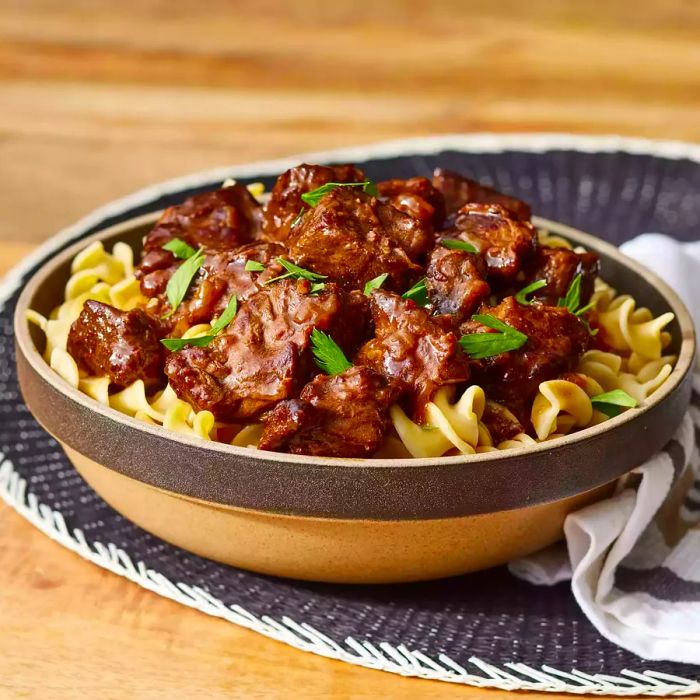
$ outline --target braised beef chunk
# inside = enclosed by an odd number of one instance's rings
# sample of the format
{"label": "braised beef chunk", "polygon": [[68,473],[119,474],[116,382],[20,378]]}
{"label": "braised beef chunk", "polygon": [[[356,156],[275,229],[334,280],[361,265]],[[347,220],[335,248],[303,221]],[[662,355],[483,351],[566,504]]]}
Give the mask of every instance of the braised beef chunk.
{"label": "braised beef chunk", "polygon": [[494,401],[487,400],[481,420],[488,430],[493,442],[496,446],[502,442],[512,438],[525,431],[525,427],[512,412],[502,405]]}
{"label": "braised beef chunk", "polygon": [[294,399],[281,402],[265,416],[265,425],[260,445],[261,449],[311,455],[341,457],[368,457],[379,448],[386,432],[388,423],[388,410],[394,399],[395,393],[386,379],[367,367],[352,367],[341,374],[333,376],[319,375],[304,387],[299,400]]}
{"label": "braised beef chunk", "polygon": [[471,203],[494,204],[499,205],[508,211],[511,216],[522,221],[529,221],[531,217],[531,210],[529,205],[521,200],[502,193],[494,189],[449,170],[436,168],[433,175],[432,184],[444,197],[447,216],[450,217],[466,204]]}
{"label": "braised beef chunk", "polygon": [[[236,296],[239,304],[262,289],[266,282],[284,273],[284,268],[275,260],[285,254],[285,250],[281,245],[274,243],[252,243],[232,251],[218,252],[207,255],[198,275],[192,283],[190,296],[178,309],[174,316],[174,328],[172,333],[177,336],[193,325],[208,322],[222,313],[226,307],[232,295]],[[249,261],[258,262],[266,267],[263,271],[248,271],[244,268]]]}
{"label": "braised beef chunk", "polygon": [[417,220],[353,188],[336,188],[321,199],[317,206],[307,211],[301,221],[292,230],[287,242],[291,259],[298,265],[324,275],[348,289],[363,289],[366,282],[385,272],[390,275],[385,287],[403,289],[421,269],[411,261],[410,255],[426,249],[430,246],[430,235]]}
{"label": "braised beef chunk", "polygon": [[256,239],[259,235],[262,224],[262,210],[259,204],[244,186],[237,184],[191,197],[182,204],[168,208],[144,241],[144,254],[141,262],[134,272],[140,281],[142,291],[146,296],[153,297],[163,293],[170,278],[181,262],[171,252],[162,249],[164,245],[173,238],[179,238],[195,249],[201,247],[209,251],[223,251],[232,250]]}
{"label": "braised beef chunk", "polygon": [[441,226],[445,216],[445,205],[443,196],[431,183],[428,178],[420,177],[416,177],[405,180],[393,179],[377,183],[380,200],[390,204],[397,209],[424,223],[437,228]]}
{"label": "braised beef chunk", "polygon": [[295,395],[308,379],[314,367],[309,346],[313,327],[328,333],[342,346],[358,324],[352,316],[358,309],[340,288],[330,283],[319,293],[311,294],[309,281],[285,279],[271,284],[252,296],[241,306],[236,317],[223,334],[216,338],[205,348],[190,347],[169,356],[166,362],[166,373],[177,395],[188,401],[199,410],[210,410],[218,419],[232,421],[254,417],[271,408],[277,402]]}
{"label": "braised beef chunk", "polygon": [[530,276],[531,281],[544,279],[548,284],[534,294],[547,303],[556,304],[559,298],[564,298],[571,283],[577,275],[581,275],[581,293],[580,298],[582,306],[588,303],[594,291],[594,282],[600,271],[600,264],[598,256],[593,253],[579,253],[563,248],[540,247],[537,252],[535,270]]}
{"label": "braised beef chunk", "polygon": [[438,244],[430,254],[426,274],[426,284],[433,311],[439,314],[451,314],[455,323],[459,323],[472,314],[475,310],[490,294],[490,287],[484,279],[486,275],[486,267],[480,256],[461,250],[450,249]]}
{"label": "braised beef chunk", "polygon": [[530,223],[513,219],[502,206],[488,204],[467,204],[459,210],[455,220],[454,232],[461,238],[476,245],[481,252],[488,269],[489,277],[499,281],[513,281],[518,274],[534,257],[537,245],[536,231]]}
{"label": "braised beef chunk", "polygon": [[301,209],[306,207],[301,198],[302,194],[309,192],[331,182],[339,183],[362,182],[366,179],[364,173],[353,165],[324,166],[317,165],[302,164],[288,170],[278,177],[265,210],[263,228],[266,237],[272,240],[283,241],[287,238],[291,226]]}
{"label": "braised beef chunk", "polygon": [[142,310],[121,311],[109,305],[89,299],[85,304],[77,320],[72,324],[68,337],[67,350],[81,368],[94,375],[108,376],[113,383],[124,388],[140,378],[148,385],[160,384],[164,358],[164,347],[159,343],[157,323]]}
{"label": "braised beef chunk", "polygon": [[391,380],[395,380],[403,392],[409,395],[415,417],[422,418],[425,405],[441,386],[465,382],[469,377],[468,364],[448,323],[444,323],[440,317],[431,317],[427,310],[416,306],[414,302],[380,289],[372,292],[371,305],[376,337],[361,346],[354,363],[371,367]]}
{"label": "braised beef chunk", "polygon": [[[521,305],[512,297],[508,297],[495,307],[481,307],[480,313],[489,314],[528,336],[527,342],[519,349],[470,363],[473,380],[482,386],[488,397],[503,403],[514,412],[521,422],[527,422],[531,403],[541,382],[559,377],[564,373],[573,370],[582,354],[589,346],[590,336],[582,321],[564,308],[534,303],[530,305]],[[470,319],[461,325],[462,335],[473,333],[496,332]]]}

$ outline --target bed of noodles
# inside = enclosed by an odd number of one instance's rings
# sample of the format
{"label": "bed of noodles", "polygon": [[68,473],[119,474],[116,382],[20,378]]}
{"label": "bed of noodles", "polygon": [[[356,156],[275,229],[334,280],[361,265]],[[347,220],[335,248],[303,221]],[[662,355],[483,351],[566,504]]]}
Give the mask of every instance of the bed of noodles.
{"label": "bed of noodles", "polygon": [[[641,405],[669,376],[676,358],[663,352],[672,339],[664,329],[675,317],[670,311],[655,318],[648,308],[638,307],[632,295],[619,294],[598,277],[592,301],[599,325],[604,329],[606,340],[615,352],[589,350],[582,356],[576,371],[582,377],[580,384],[562,379],[549,380],[542,383],[530,409],[535,438],[523,432],[499,444],[494,443],[482,417],[489,400],[479,386],[471,385],[459,396],[453,387],[443,387],[426,409],[427,425],[416,424],[397,403],[389,410],[393,428],[375,458],[436,457],[448,454],[470,454],[515,448],[552,439],[608,420],[608,416],[594,407],[591,397],[617,389],[624,390]],[[93,242],[74,258],[62,303],[46,317],[34,311],[28,312],[28,320],[40,327],[46,336],[45,358],[55,372],[72,386],[99,402],[129,416],[179,433],[255,449],[262,431],[262,424],[232,425],[218,423],[209,411],[196,411],[186,402],[178,398],[170,386],[150,395],[141,379],[121,390],[113,390],[108,377],[90,376],[83,372],[66,349],[69,330],[87,300],[96,300],[124,310],[148,304],[134,275],[134,250],[124,242],[117,242],[109,253],[100,242]],[[539,231],[541,245],[573,248],[565,239]],[[211,324],[199,324],[188,329],[183,337],[192,338],[208,334]],[[250,185],[251,192],[260,199],[262,185]]]}

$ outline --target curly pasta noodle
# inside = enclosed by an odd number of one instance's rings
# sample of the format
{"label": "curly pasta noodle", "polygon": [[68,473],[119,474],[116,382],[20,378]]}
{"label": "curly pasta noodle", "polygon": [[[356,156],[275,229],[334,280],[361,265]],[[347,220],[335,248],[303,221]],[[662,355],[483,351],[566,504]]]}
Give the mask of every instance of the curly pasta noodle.
{"label": "curly pasta noodle", "polygon": [[[48,319],[34,311],[29,312],[28,319],[42,329],[46,337],[45,356],[51,367],[72,386],[105,405],[144,422],[157,424],[180,433],[207,439],[215,435],[215,417],[208,411],[195,412],[188,403],[177,398],[170,386],[152,397],[148,396],[143,381],[139,380],[120,391],[110,393],[110,380],[106,377],[87,376],[79,370],[78,365],[66,349],[68,333],[72,324],[78,317],[86,301],[94,300],[109,304],[121,310],[128,310],[147,301],[140,293],[139,284],[133,274],[133,251],[126,243],[117,242],[109,254],[101,243],[96,241],[76,256],[71,267],[71,275],[65,287],[65,301],[52,312]],[[210,329],[208,323],[190,328],[184,336],[190,338],[206,334]]]}

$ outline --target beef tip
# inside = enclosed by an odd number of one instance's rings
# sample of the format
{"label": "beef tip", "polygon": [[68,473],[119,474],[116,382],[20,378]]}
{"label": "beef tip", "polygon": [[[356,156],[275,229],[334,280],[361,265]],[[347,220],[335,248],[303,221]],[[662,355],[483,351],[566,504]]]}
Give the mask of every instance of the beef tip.
{"label": "beef tip", "polygon": [[537,244],[536,230],[530,223],[512,219],[504,208],[498,205],[474,204],[466,204],[456,215],[454,232],[458,237],[475,245],[481,252],[487,265],[489,278],[493,278],[497,282],[512,281],[535,255]]}
{"label": "beef tip", "polygon": [[443,196],[431,183],[428,178],[420,177],[415,177],[406,180],[396,179],[384,181],[377,184],[380,199],[412,217],[439,229],[443,222],[445,217],[445,205]]}
{"label": "beef tip", "polygon": [[600,264],[598,256],[593,253],[579,253],[563,248],[540,247],[537,252],[535,271],[530,276],[530,281],[545,279],[547,286],[537,291],[534,296],[548,303],[556,305],[559,298],[565,297],[570,284],[577,275],[581,274],[581,306],[587,304],[593,293],[595,280],[600,271]]}
{"label": "beef tip", "polygon": [[508,211],[511,216],[522,221],[529,221],[531,217],[531,210],[529,205],[523,201],[500,192],[494,189],[449,170],[436,168],[433,175],[432,184],[444,197],[447,217],[451,217],[466,204],[470,203],[493,204],[499,205]]}
{"label": "beef tip", "polygon": [[150,386],[161,382],[165,348],[159,342],[157,322],[140,309],[121,311],[109,305],[89,299],[85,304],[77,320],[72,324],[68,337],[67,350],[81,368],[93,375],[108,376],[115,385],[125,387],[140,379]]}
{"label": "beef tip", "polygon": [[359,322],[352,316],[358,309],[340,288],[330,282],[319,294],[311,294],[309,281],[285,279],[269,285],[249,298],[242,306],[231,324],[206,347],[188,347],[169,356],[166,362],[166,373],[176,393],[199,410],[210,410],[219,420],[232,421],[252,418],[271,408],[279,401],[296,395],[315,368],[310,349],[310,337],[313,327],[328,333],[343,347]]}
{"label": "beef tip", "polygon": [[[562,307],[549,306],[536,302],[530,305],[521,305],[512,297],[508,297],[495,307],[481,307],[480,313],[489,314],[527,335],[529,339],[521,348],[484,359],[470,362],[473,381],[482,386],[488,397],[505,404],[525,425],[529,420],[530,407],[541,382],[559,377],[563,374],[573,370],[590,343],[590,335],[581,320]],[[473,320],[461,324],[461,334],[467,334],[494,331]]]}
{"label": "beef tip", "polygon": [[190,197],[182,204],[168,208],[144,240],[144,254],[141,262],[134,272],[140,281],[142,292],[149,297],[154,297],[164,292],[170,278],[181,262],[171,253],[162,247],[173,238],[179,238],[194,248],[202,247],[208,251],[229,251],[254,240],[259,236],[262,224],[262,210],[260,205],[245,187],[238,183],[218,190]]}
{"label": "beef tip", "polygon": [[316,207],[306,213],[301,222],[294,227],[288,240],[290,258],[299,265],[325,275],[348,289],[361,289],[366,282],[385,272],[389,274],[388,288],[404,289],[421,269],[410,260],[410,255],[428,248],[430,244],[427,233],[418,221],[388,205],[381,204],[374,198],[351,188],[336,188],[324,197]]}
{"label": "beef tip", "polygon": [[525,432],[525,427],[510,410],[495,401],[487,400],[481,420],[488,430],[495,446],[506,440],[511,439],[520,433]]}
{"label": "beef tip", "polygon": [[426,286],[433,311],[439,314],[451,314],[454,322],[458,324],[473,313],[476,308],[490,295],[490,287],[484,279],[486,275],[486,266],[479,255],[437,245],[430,254],[426,274]]}
{"label": "beef tip", "polygon": [[361,347],[355,359],[356,364],[369,366],[387,378],[396,381],[403,393],[409,396],[413,413],[419,420],[423,418],[425,405],[441,386],[465,382],[469,377],[468,363],[458,344],[458,339],[452,331],[449,321],[440,317],[431,317],[425,309],[419,307],[412,301],[381,289],[372,292],[371,307],[375,328],[375,337]]}
{"label": "beef tip", "polygon": [[[264,288],[266,282],[284,273],[284,268],[275,260],[285,254],[284,246],[274,243],[253,243],[231,251],[216,252],[207,255],[198,275],[192,284],[191,296],[179,307],[174,316],[174,325],[173,334],[179,336],[192,325],[208,322],[223,312],[231,297],[235,295],[240,303]],[[264,271],[245,271],[245,265],[250,261],[259,262],[265,266]]]}
{"label": "beef tip", "polygon": [[368,457],[380,447],[388,426],[388,410],[395,397],[395,392],[385,378],[367,367],[352,367],[341,374],[333,376],[319,375],[303,388],[299,400],[293,399],[280,402],[265,418],[265,425],[259,447],[263,449],[310,455],[340,457]]}
{"label": "beef tip", "polygon": [[342,183],[361,182],[366,180],[364,173],[353,165],[345,165],[329,166],[302,164],[288,170],[278,177],[265,210],[263,228],[266,237],[271,240],[283,241],[287,238],[292,224],[297,217],[301,209],[306,207],[300,196],[330,182]]}

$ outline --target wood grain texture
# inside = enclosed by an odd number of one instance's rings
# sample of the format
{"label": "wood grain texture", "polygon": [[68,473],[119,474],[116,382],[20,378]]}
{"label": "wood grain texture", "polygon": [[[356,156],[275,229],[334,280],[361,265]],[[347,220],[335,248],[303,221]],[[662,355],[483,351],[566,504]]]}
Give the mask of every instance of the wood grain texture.
{"label": "wood grain texture", "polygon": [[[29,251],[30,247],[98,205],[152,182],[209,167],[404,136],[479,130],[614,133],[700,141],[700,4],[694,0],[612,0],[597,2],[414,0],[363,4],[360,12],[354,3],[199,0],[0,0],[0,239],[3,243],[0,272]],[[397,677],[312,656],[159,598],[68,553],[3,506],[0,516],[0,697],[17,698],[404,698],[499,698],[505,694]]]}

